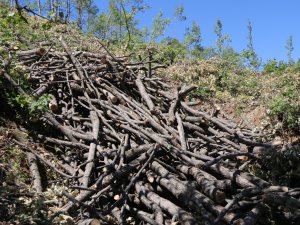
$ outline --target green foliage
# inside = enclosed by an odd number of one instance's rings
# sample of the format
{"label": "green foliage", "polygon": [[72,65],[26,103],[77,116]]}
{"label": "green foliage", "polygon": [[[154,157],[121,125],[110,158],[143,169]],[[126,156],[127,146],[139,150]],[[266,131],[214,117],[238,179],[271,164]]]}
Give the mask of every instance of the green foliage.
{"label": "green foliage", "polygon": [[24,21],[18,13],[14,10],[4,7],[6,8],[0,8],[0,45],[4,45],[12,42],[15,41],[15,32],[18,31],[24,31],[25,33],[25,23]]}
{"label": "green foliage", "polygon": [[[50,29],[56,24],[54,21],[48,21],[40,19],[37,20],[36,17],[29,16],[24,12],[22,12],[22,16],[18,11],[13,8],[0,6],[0,51],[1,55],[7,55],[8,49],[13,50],[25,49],[30,48],[36,47],[37,43],[43,41],[49,41]],[[24,21],[28,21],[28,24]]]}
{"label": "green foliage", "polygon": [[216,25],[215,26],[214,31],[217,37],[216,44],[216,48],[217,54],[221,57],[224,50],[227,46],[226,47],[226,43],[231,42],[231,40],[230,36],[226,34],[225,36],[223,33],[223,25],[220,19],[217,19]]}
{"label": "green foliage", "polygon": [[263,70],[266,73],[272,73],[281,74],[285,71],[288,66],[285,62],[281,61],[277,62],[276,59],[272,59],[274,60],[270,60],[264,65]]}
{"label": "green foliage", "polygon": [[278,62],[278,66],[277,67],[279,72],[283,72],[288,68],[288,64],[287,64],[283,61],[282,60]]}
{"label": "green foliage", "polygon": [[178,59],[183,59],[186,55],[186,50],[183,45],[178,39],[174,38],[164,38],[159,46],[159,52],[157,56],[156,54],[156,59],[161,62],[168,64],[172,64]]}
{"label": "green foliage", "polygon": [[32,98],[29,96],[21,94],[20,94],[16,96],[13,100],[22,108],[28,107],[32,101]]}
{"label": "green foliage", "polygon": [[29,181],[30,179],[30,174],[26,173],[22,168],[23,164],[26,164],[26,157],[25,152],[16,147],[13,147],[8,149],[5,153],[5,157],[2,158],[2,163],[6,163],[10,165],[10,171],[7,173],[6,178],[6,182],[11,183],[19,184],[23,184]]}
{"label": "green foliage", "polygon": [[300,72],[300,58],[296,63],[292,65],[293,72]]}
{"label": "green foliage", "polygon": [[163,18],[163,13],[161,10],[158,15],[154,18],[152,28],[150,34],[150,42],[155,42],[159,37],[163,35],[166,29],[170,24],[171,23],[170,19],[166,18]]}
{"label": "green foliage", "polygon": [[202,37],[201,34],[200,25],[194,21],[193,20],[192,27],[190,28],[186,28],[185,37],[183,42],[184,46],[188,49],[190,55],[196,57],[200,55],[199,53],[204,50],[203,49],[201,46]]}
{"label": "green foliage", "polygon": [[286,43],[286,46],[285,47],[287,51],[287,55],[288,61],[289,64],[293,64],[294,62],[292,58],[292,53],[294,49],[293,43],[293,39],[292,35],[290,35]]}
{"label": "green foliage", "polygon": [[260,90],[261,86],[260,83],[260,79],[258,76],[254,75],[248,75],[247,79],[242,76],[244,75],[239,75],[238,78],[238,82],[237,91],[239,94],[243,94],[249,96],[253,96],[253,98],[257,98],[259,97],[261,93]]}
{"label": "green foliage", "polygon": [[260,90],[260,80],[258,76],[257,75],[247,74],[247,71],[244,70],[241,74],[235,73],[233,69],[229,69],[228,65],[226,65],[226,67],[221,68],[217,74],[216,77],[215,83],[217,90],[222,91],[228,91],[233,97],[237,97],[240,95],[247,96],[251,96],[254,98],[252,99],[259,97],[260,93],[259,88]]}
{"label": "green foliage", "polygon": [[258,58],[256,54],[253,50],[249,50],[250,49],[246,50],[243,50],[242,54],[241,54],[243,58],[245,58],[249,65],[251,67],[257,71],[258,71],[259,68],[261,64],[261,60],[259,59]]}
{"label": "green foliage", "polygon": [[182,5],[178,6],[176,6],[174,16],[175,19],[181,21],[185,21],[187,19],[186,16],[183,15],[184,10],[184,6]]}
{"label": "green foliage", "polygon": [[[91,0],[74,0],[76,12],[77,12],[77,23],[80,28],[84,27],[83,26],[83,17],[85,13],[88,13],[88,15],[95,14],[97,13],[97,9],[94,8],[92,4],[94,2]],[[57,10],[54,10],[54,12],[56,18],[58,13]]]}
{"label": "green foliage", "polygon": [[197,85],[198,86],[196,90],[189,95],[192,98],[199,98],[203,100],[207,100],[213,96],[213,91],[203,82],[199,81]]}
{"label": "green foliage", "polygon": [[299,103],[300,90],[299,92],[300,83],[295,81],[293,76],[286,75],[281,78],[281,89],[279,93],[269,102],[269,106],[271,110],[270,115],[273,119],[276,119],[282,122],[283,129],[287,129],[298,130],[300,127],[300,101]]}
{"label": "green foliage", "polygon": [[102,13],[100,14],[92,20],[89,28],[88,33],[93,34],[99,38],[103,40],[107,39],[108,38],[112,38],[112,34],[108,33],[109,31],[110,18],[109,15],[105,13]]}
{"label": "green foliage", "polygon": [[229,46],[227,47],[223,50],[222,57],[222,59],[229,63],[229,64],[234,65],[239,67],[243,67],[243,61],[241,55],[235,51],[232,47]]}
{"label": "green foliage", "polygon": [[276,59],[272,59],[274,60],[269,60],[264,66],[263,71],[267,73],[272,73],[277,71],[278,67],[277,68],[277,63]]}
{"label": "green foliage", "polygon": [[208,60],[216,56],[217,56],[216,52],[214,47],[203,47],[199,48],[195,48],[191,50],[191,54],[192,54],[194,58],[199,59]]}
{"label": "green foliage", "polygon": [[142,0],[110,0],[109,3],[108,13],[103,12],[91,19],[89,24],[88,31],[89,34],[93,34],[100,38],[108,41],[116,46],[124,45],[124,43],[128,47],[134,47],[135,44],[145,41],[145,36],[148,36],[149,33],[147,29],[140,30],[137,26],[138,22],[136,18],[137,14],[149,8],[148,5],[144,4]]}
{"label": "green foliage", "polygon": [[261,65],[261,61],[256,53],[254,49],[253,43],[252,26],[251,22],[249,20],[248,22],[248,27],[247,25],[248,30],[248,34],[247,38],[248,40],[247,49],[242,51],[242,57],[244,57],[248,63],[249,67],[251,67],[256,70],[258,70]]}
{"label": "green foliage", "polygon": [[37,99],[30,102],[29,108],[29,112],[32,114],[40,113],[45,112],[48,108],[48,104],[50,100],[50,96],[45,94],[43,95]]}
{"label": "green foliage", "polygon": [[300,105],[291,105],[289,102],[289,98],[282,96],[272,100],[270,104],[271,113],[270,114],[271,116],[276,117],[279,121],[283,122],[283,128],[286,129],[286,128],[293,129],[295,130],[299,128],[299,123],[298,119],[300,115],[300,111],[299,109]]}
{"label": "green foliage", "polygon": [[27,95],[20,94],[18,95],[12,99],[11,103],[13,104],[16,103],[17,105],[23,109],[28,111],[30,115],[36,115],[46,111],[48,108],[48,104],[50,100],[50,99],[49,95],[45,94],[40,97],[36,99],[32,97]]}

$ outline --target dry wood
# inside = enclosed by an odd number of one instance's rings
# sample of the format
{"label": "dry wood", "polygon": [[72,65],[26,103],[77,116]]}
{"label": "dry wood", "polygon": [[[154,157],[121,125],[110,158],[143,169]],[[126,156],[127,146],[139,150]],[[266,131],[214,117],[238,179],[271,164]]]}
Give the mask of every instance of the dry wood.
{"label": "dry wood", "polygon": [[86,164],[85,171],[82,182],[83,183],[82,186],[86,188],[88,187],[89,182],[89,178],[91,174],[92,170],[94,166],[94,162],[96,147],[98,138],[100,122],[96,112],[91,110],[90,115],[93,127],[93,140],[90,144],[90,146],[88,156],[88,160],[87,158],[88,163]]}
{"label": "dry wood", "polygon": [[180,223],[186,225],[196,224],[198,223],[196,218],[195,218],[190,214],[170,201],[161,197],[153,192],[150,191],[146,188],[145,188],[141,182],[137,182],[135,186],[136,190],[139,195],[145,195],[148,199],[156,204],[163,210],[173,216],[174,215],[178,215]]}
{"label": "dry wood", "polygon": [[97,219],[85,219],[78,221],[78,223],[76,224],[81,225],[101,225],[101,221],[100,221]]}
{"label": "dry wood", "polygon": [[58,107],[58,103],[56,97],[54,95],[50,94],[49,97],[50,95],[50,100],[48,104],[50,110],[53,112],[57,111]]}
{"label": "dry wood", "polygon": [[155,112],[155,108],[154,104],[151,99],[147,92],[145,87],[141,79],[141,77],[142,76],[138,75],[136,81],[135,81],[140,93],[142,97],[146,103],[150,111],[150,112],[154,113]]}
{"label": "dry wood", "polygon": [[27,152],[26,155],[27,155],[27,159],[29,163],[29,167],[31,172],[33,181],[33,185],[37,193],[42,193],[43,189],[42,186],[42,182],[38,166],[37,162],[37,158],[33,153],[29,152]]}
{"label": "dry wood", "polygon": [[42,56],[43,55],[46,53],[46,49],[44,48],[36,48],[38,49],[34,49],[25,51],[21,51],[17,52],[17,56],[21,58],[24,57],[34,57],[36,55]]}
{"label": "dry wood", "polygon": [[[62,211],[70,213],[82,224],[91,224],[95,221],[105,221],[106,217],[113,217],[121,224],[125,224],[128,217],[134,217],[134,223],[163,224],[177,223],[184,224],[248,224],[264,223],[262,202],[272,209],[293,208],[295,219],[299,213],[299,190],[291,190],[283,186],[273,186],[268,182],[246,171],[247,166],[256,161],[258,149],[274,150],[271,144],[258,142],[256,134],[246,128],[238,128],[238,125],[231,121],[218,109],[212,114],[199,109],[199,101],[191,102],[185,96],[196,88],[195,84],[174,87],[163,79],[155,77],[156,69],[163,66],[154,60],[132,61],[130,57],[117,57],[101,44],[105,52],[93,53],[81,51],[71,51],[66,42],[61,38],[60,42],[66,52],[59,52],[54,49],[48,52],[37,49],[17,53],[19,62],[23,63],[30,76],[29,83],[31,88],[24,90],[5,71],[1,73],[6,81],[21,94],[31,94],[37,98],[44,94],[50,95],[49,110],[40,119],[48,125],[36,131],[38,139],[45,144],[45,149],[53,152],[58,150],[57,158],[51,153],[51,161],[27,146],[21,145],[31,158],[35,158],[58,173],[59,175],[68,179],[68,187],[72,190],[80,190],[79,195],[75,197],[66,191],[62,193],[67,199],[59,198],[63,204]],[[90,218],[82,218],[84,209],[89,212]],[[37,171],[36,166],[32,163],[30,171]],[[34,183],[35,188],[40,191],[40,184]],[[55,131],[50,130],[49,126],[54,127]]]}
{"label": "dry wood", "polygon": [[225,201],[225,197],[226,197],[224,192],[217,189],[217,188],[212,181],[214,181],[217,179],[216,178],[205,172],[195,167],[191,167],[183,166],[180,165],[176,167],[177,169],[186,174],[188,174],[192,175],[200,186],[204,194],[205,194],[216,201],[218,203],[224,203]]}

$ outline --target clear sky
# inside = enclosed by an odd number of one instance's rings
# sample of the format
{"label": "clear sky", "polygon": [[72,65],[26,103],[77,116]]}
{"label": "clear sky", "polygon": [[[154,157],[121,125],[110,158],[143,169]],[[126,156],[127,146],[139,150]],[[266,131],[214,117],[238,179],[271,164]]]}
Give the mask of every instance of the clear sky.
{"label": "clear sky", "polygon": [[[300,0],[144,0],[151,8],[139,15],[138,19],[141,27],[145,25],[150,26],[155,16],[162,10],[166,17],[172,17],[175,9],[176,5],[184,5],[184,14],[188,19],[183,22],[173,22],[164,35],[182,39],[185,32],[185,28],[191,25],[193,21],[199,22],[203,40],[201,45],[210,46],[214,45],[216,37],[213,31],[217,18],[221,20],[223,24],[223,34],[229,34],[232,40],[231,45],[236,51],[240,52],[247,47],[247,24],[250,19],[253,29],[253,44],[257,53],[264,61],[275,58],[279,60],[287,60],[285,45],[290,35],[293,35],[293,40],[294,50],[292,56],[296,61],[300,58]],[[107,7],[107,0],[98,0],[100,9]]]}

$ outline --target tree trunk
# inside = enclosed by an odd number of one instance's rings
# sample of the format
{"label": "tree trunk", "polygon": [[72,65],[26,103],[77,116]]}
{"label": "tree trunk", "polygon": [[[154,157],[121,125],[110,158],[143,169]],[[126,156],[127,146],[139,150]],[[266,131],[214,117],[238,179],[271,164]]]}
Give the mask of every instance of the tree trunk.
{"label": "tree trunk", "polygon": [[65,7],[67,7],[66,12],[65,21],[66,25],[69,21],[69,20],[71,9],[71,7],[70,0],[67,0],[66,2],[67,6]]}
{"label": "tree trunk", "polygon": [[38,12],[41,16],[42,7],[41,5],[41,1],[39,0],[37,1],[38,7]]}

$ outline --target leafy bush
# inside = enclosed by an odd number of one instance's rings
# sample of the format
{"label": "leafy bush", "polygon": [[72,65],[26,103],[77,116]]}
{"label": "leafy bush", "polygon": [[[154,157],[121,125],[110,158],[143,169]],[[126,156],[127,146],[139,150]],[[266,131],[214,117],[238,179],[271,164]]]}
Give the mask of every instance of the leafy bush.
{"label": "leafy bush", "polygon": [[187,54],[187,52],[182,43],[180,43],[178,39],[174,38],[166,38],[161,43],[157,45],[157,53],[155,56],[155,58],[158,62],[166,64],[171,65],[179,59],[181,59],[181,60],[185,58]]}
{"label": "leafy bush", "polygon": [[291,99],[287,96],[281,95],[271,101],[269,105],[270,110],[270,116],[282,122],[283,129],[291,129],[297,131],[300,127],[300,120],[299,122],[300,114],[300,104],[295,104],[291,103]]}
{"label": "leafy bush", "polygon": [[40,97],[36,99],[30,96],[21,94],[19,95],[18,95],[13,99],[17,105],[28,111],[30,115],[37,114],[44,112],[47,110],[50,99],[49,95],[45,94]]}
{"label": "leafy bush", "polygon": [[213,90],[209,88],[209,87],[206,83],[199,81],[197,85],[198,86],[196,90],[190,94],[190,97],[193,98],[199,98],[203,100],[206,100],[213,96],[214,92]]}
{"label": "leafy bush", "polygon": [[17,11],[11,8],[5,7],[0,7],[0,46],[5,46],[9,48],[15,49],[19,49],[20,47],[24,46],[26,42],[24,39],[26,35],[31,34],[31,30],[24,20],[17,12]]}
{"label": "leafy bush", "polygon": [[37,99],[34,100],[30,102],[29,108],[29,112],[32,114],[44,112],[48,109],[48,104],[50,100],[50,96],[46,94],[43,95]]}
{"label": "leafy bush", "polygon": [[283,61],[281,61],[277,62],[276,59],[272,59],[274,60],[269,60],[264,66],[263,71],[266,73],[274,73],[281,74],[287,69],[288,65],[289,64],[287,64]]}

